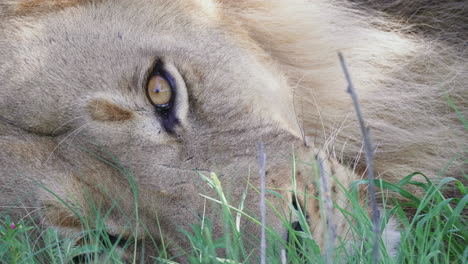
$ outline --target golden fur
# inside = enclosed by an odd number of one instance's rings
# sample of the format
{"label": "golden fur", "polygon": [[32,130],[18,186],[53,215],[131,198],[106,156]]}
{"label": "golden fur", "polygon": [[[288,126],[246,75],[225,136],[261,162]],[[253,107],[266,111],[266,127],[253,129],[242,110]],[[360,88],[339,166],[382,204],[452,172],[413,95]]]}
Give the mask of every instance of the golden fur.
{"label": "golden fur", "polygon": [[[88,0],[84,1],[54,0],[8,0],[0,3],[0,85],[2,92],[0,107],[1,185],[0,204],[20,208],[11,212],[18,218],[30,213],[26,208],[40,208],[38,218],[47,226],[54,226],[67,236],[80,230],[81,221],[74,212],[89,220],[94,206],[111,211],[105,222],[109,234],[130,236],[127,227],[135,221],[135,198],[129,177],[135,180],[138,191],[139,215],[142,223],[155,238],[167,237],[169,252],[176,255],[188,246],[187,238],[174,230],[189,228],[204,210],[201,193],[213,195],[192,170],[220,172],[224,189],[228,191],[234,203],[238,203],[246,185],[248,173],[257,171],[257,143],[264,142],[267,155],[267,187],[278,191],[289,200],[285,202],[270,196],[272,204],[288,215],[291,202],[297,198],[303,203],[313,232],[321,247],[323,234],[317,200],[303,201],[291,193],[291,155],[293,148],[298,160],[311,161],[318,155],[324,162],[325,171],[334,175],[344,186],[361,177],[366,168],[362,156],[361,137],[350,97],[345,90],[347,85],[337,59],[338,50],[345,55],[376,150],[375,172],[385,180],[395,181],[414,171],[420,171],[434,178],[453,159],[444,175],[461,178],[465,169],[467,133],[445,96],[450,96],[462,114],[467,115],[468,61],[460,26],[451,25],[447,31],[417,25],[425,19],[411,21],[416,27],[397,20],[393,6],[383,10],[367,9],[369,3],[326,0],[238,0]],[[145,79],[157,61],[161,61],[177,85],[172,119],[161,115],[144,95]],[[297,189],[317,194],[313,171],[305,166],[299,166],[297,172]],[[286,239],[287,231],[273,211],[269,209],[266,221]],[[246,207],[253,212],[258,212],[258,197],[253,190],[248,196]],[[335,211],[338,236],[345,236],[347,225]],[[333,181],[330,187],[335,201],[342,204],[342,197]],[[244,223],[246,232],[258,235],[259,227]],[[259,176],[253,172],[249,179],[255,187],[259,184]],[[149,240],[142,228],[136,237],[140,241]],[[397,237],[388,240],[389,249],[396,246]],[[450,4],[442,2],[433,10],[443,10]],[[215,223],[216,236],[223,229]],[[456,2],[460,8],[467,7],[463,2]],[[115,200],[121,211],[113,209]]]}

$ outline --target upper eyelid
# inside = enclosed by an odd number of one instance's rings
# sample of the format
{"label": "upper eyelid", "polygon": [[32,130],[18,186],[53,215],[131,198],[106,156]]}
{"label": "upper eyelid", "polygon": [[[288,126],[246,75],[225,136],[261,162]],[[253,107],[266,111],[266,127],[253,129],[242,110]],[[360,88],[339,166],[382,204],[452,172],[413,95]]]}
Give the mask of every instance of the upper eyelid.
{"label": "upper eyelid", "polygon": [[152,76],[156,74],[158,69],[162,66],[164,66],[164,62],[160,59],[156,59],[153,61],[155,61],[149,68],[145,74],[143,84],[143,88],[146,89],[146,87],[148,84]]}
{"label": "upper eyelid", "polygon": [[[172,88],[177,88],[177,83],[171,72],[165,67],[166,63],[161,59],[157,59],[155,63],[151,66],[149,71],[145,74],[144,83],[143,81],[144,87],[145,90],[151,79],[151,77],[157,74],[163,75],[169,82]],[[177,73],[180,74],[180,72]]]}

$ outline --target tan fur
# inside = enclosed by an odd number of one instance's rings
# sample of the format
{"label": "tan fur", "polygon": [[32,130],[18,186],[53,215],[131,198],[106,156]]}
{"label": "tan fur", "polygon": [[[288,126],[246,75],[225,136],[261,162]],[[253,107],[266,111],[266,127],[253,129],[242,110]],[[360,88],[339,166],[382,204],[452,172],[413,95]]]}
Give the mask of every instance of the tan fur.
{"label": "tan fur", "polygon": [[124,121],[128,120],[132,118],[133,114],[132,112],[122,108],[110,102],[106,101],[98,100],[94,100],[89,103],[87,107],[90,113],[92,118],[99,121]]}
{"label": "tan fur", "polygon": [[[312,137],[323,138],[319,142],[329,139],[337,154],[343,152],[348,161],[361,151],[360,135],[352,108],[349,95],[342,92],[346,87],[335,55],[338,50],[345,54],[368,123],[372,130],[373,139],[378,148],[377,163],[379,172],[388,174],[387,178],[395,179],[416,170],[437,174],[448,160],[465,148],[460,139],[467,139],[463,126],[443,97],[444,93],[454,97],[462,113],[466,112],[467,61],[454,48],[432,40],[418,38],[412,35],[404,35],[404,29],[399,25],[376,17],[366,18],[371,23],[363,23],[360,13],[347,13],[346,9],[329,11],[333,1],[316,1],[316,5],[299,4],[285,9],[281,1],[247,1],[250,8],[240,8],[232,13],[242,21],[247,20],[245,27],[251,32],[251,36],[271,54],[288,74],[291,85],[295,85],[295,104],[306,133]],[[322,32],[334,32],[324,36]],[[235,6],[237,2],[227,1]],[[425,118],[415,118],[416,114]],[[454,175],[461,175],[458,170]]]}
{"label": "tan fur", "polygon": [[[380,13],[346,1],[307,0],[147,0],[43,1],[8,0],[0,4],[0,149],[0,185],[5,186],[0,195],[0,206],[15,206],[14,216],[19,218],[31,212],[28,208],[37,208],[39,222],[58,228],[64,236],[79,233],[81,220],[93,223],[93,207],[108,212],[105,225],[110,235],[136,236],[139,243],[148,242],[147,256],[138,256],[148,261],[155,252],[148,234],[157,240],[163,235],[169,252],[176,256],[190,246],[185,236],[176,230],[189,228],[203,213],[215,215],[213,204],[206,203],[200,194],[217,197],[200,179],[194,169],[206,175],[216,171],[233,204],[239,204],[248,179],[253,186],[259,186],[257,146],[262,141],[267,155],[267,187],[283,195],[284,201],[270,194],[266,196],[284,217],[290,217],[290,204],[296,199],[308,216],[310,227],[319,245],[323,246],[327,230],[321,223],[320,204],[313,198],[321,195],[318,177],[310,166],[298,164],[295,187],[291,182],[291,155],[294,151],[297,160],[313,163],[317,155],[322,160],[326,176],[334,175],[344,187],[362,177],[366,167],[363,159],[361,137],[353,108],[336,54],[341,50],[346,58],[376,150],[375,172],[385,180],[395,181],[417,170],[436,178],[453,157],[444,175],[461,179],[466,167],[466,131],[444,96],[450,96],[461,113],[467,116],[468,59],[462,41],[451,37],[463,35],[461,27],[450,27],[452,34],[409,26],[392,19],[394,12]],[[156,110],[145,96],[145,80],[157,61],[161,61],[176,83],[176,95],[171,120]],[[285,239],[288,230],[270,208],[267,212],[267,223]],[[338,205],[348,208],[340,189],[330,176],[328,192]],[[348,226],[336,208],[333,212],[338,236],[345,241]],[[251,190],[247,196],[246,209],[255,214],[259,213],[257,192]],[[395,224],[391,223],[385,232],[389,247],[396,247]],[[259,235],[259,227],[242,221],[246,234]],[[135,227],[137,201],[141,226],[137,233],[129,233],[129,227]],[[223,229],[219,222],[214,222],[214,236],[221,236]],[[291,192],[295,188],[306,191],[309,196]],[[134,196],[133,179],[138,189],[138,196]],[[445,2],[433,10],[445,10]],[[83,216],[80,220],[69,208]]]}
{"label": "tan fur", "polygon": [[15,10],[18,15],[27,15],[39,11],[45,11],[49,12],[54,11],[58,11],[62,9],[80,4],[84,3],[87,0],[24,0],[18,2],[15,7]]}
{"label": "tan fur", "polygon": [[72,213],[69,209],[63,207],[63,205],[59,202],[50,202],[44,204],[44,215],[50,222],[54,226],[61,228],[67,228],[76,229],[80,228],[82,224],[79,218]]}

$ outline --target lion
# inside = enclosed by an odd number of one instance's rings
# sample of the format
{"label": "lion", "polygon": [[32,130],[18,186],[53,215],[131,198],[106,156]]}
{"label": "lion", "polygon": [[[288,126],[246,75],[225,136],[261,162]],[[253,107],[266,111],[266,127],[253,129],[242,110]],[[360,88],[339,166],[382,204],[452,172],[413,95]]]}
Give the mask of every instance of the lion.
{"label": "lion", "polygon": [[[105,227],[110,236],[128,239],[133,236],[138,243],[148,240],[147,232],[155,238],[165,237],[169,254],[178,256],[190,246],[185,235],[175,230],[188,229],[205,210],[211,210],[200,193],[215,195],[212,191],[203,188],[197,173],[207,175],[215,171],[234,202],[240,201],[247,183],[259,187],[258,143],[263,144],[266,155],[265,179],[267,188],[279,192],[285,199],[266,196],[277,211],[291,212],[291,204],[302,207],[319,245],[324,246],[318,201],[291,193],[294,187],[316,195],[318,188],[310,178],[315,173],[307,166],[298,164],[295,170],[296,186],[291,182],[292,158],[310,163],[319,158],[329,179],[332,200],[341,203],[344,197],[336,182],[347,186],[364,176],[366,164],[362,157],[362,139],[351,99],[346,92],[347,85],[336,52],[344,53],[375,147],[374,171],[382,180],[395,181],[415,171],[422,171],[434,179],[451,158],[466,154],[467,133],[448,101],[450,97],[462,115],[467,113],[468,60],[466,54],[466,16],[437,25],[441,30],[433,30],[423,13],[413,17],[392,6],[379,5],[380,1],[302,0],[177,0],[8,0],[0,2],[0,85],[2,92],[0,107],[0,186],[0,204],[16,219],[35,213],[42,226],[55,228],[64,236],[80,232],[84,219],[91,218],[96,207],[107,213]],[[272,209],[267,208],[266,223],[286,240],[287,229]],[[458,157],[444,174],[460,178],[467,165]],[[259,195],[253,191],[248,193],[245,204],[249,211],[259,214]],[[397,225],[389,224],[387,228],[389,250],[398,246]],[[336,233],[344,238],[349,224],[335,213]],[[449,12],[450,2],[426,3],[442,14]],[[137,218],[146,229],[133,234],[126,227]],[[260,226],[243,223],[245,232],[260,234]],[[142,259],[149,261],[155,250],[149,247]],[[214,235],[219,236],[223,230],[218,226]],[[112,210],[118,200],[120,211]],[[461,11],[466,3],[456,2]],[[131,260],[133,252],[124,253]]]}

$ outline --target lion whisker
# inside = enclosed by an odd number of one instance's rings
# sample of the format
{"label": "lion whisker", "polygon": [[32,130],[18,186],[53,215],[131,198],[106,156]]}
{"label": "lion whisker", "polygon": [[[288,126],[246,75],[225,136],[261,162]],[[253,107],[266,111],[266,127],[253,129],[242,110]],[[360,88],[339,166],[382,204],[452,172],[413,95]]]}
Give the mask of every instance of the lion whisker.
{"label": "lion whisker", "polygon": [[48,157],[45,162],[47,163],[52,156],[55,151],[70,137],[74,135],[75,133],[79,133],[82,130],[87,126],[91,124],[90,123],[86,123],[71,132],[60,141],[54,148],[51,152],[49,156]]}

